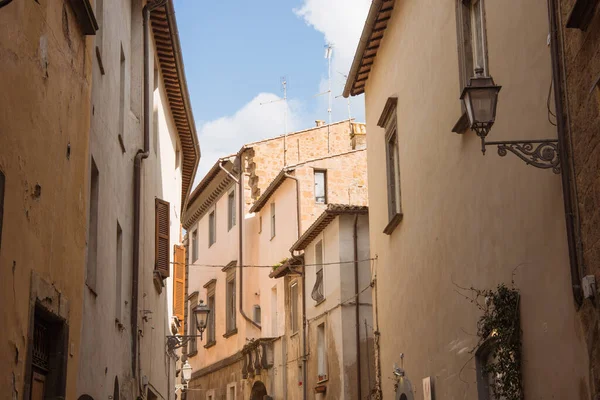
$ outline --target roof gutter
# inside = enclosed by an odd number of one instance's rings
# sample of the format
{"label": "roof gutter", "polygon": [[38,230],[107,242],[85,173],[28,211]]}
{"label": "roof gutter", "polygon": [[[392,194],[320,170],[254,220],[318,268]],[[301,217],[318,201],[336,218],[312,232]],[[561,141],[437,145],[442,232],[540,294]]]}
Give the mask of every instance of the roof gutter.
{"label": "roof gutter", "polygon": [[371,34],[384,1],[385,0],[373,0],[368,13],[363,30],[357,48],[350,71],[349,70],[348,78],[345,85],[343,93],[343,97],[347,98],[351,95],[351,91],[359,71],[362,58],[369,41]]}

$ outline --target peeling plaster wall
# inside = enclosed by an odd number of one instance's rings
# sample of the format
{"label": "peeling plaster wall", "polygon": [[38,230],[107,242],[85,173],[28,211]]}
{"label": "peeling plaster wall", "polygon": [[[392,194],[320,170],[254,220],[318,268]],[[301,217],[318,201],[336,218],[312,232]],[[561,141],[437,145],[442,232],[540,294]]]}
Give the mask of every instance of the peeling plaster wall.
{"label": "peeling plaster wall", "polygon": [[[380,333],[383,395],[387,399],[394,395],[392,365],[402,365],[399,354],[404,353],[403,367],[421,399],[421,379],[432,376],[437,398],[476,398],[474,362],[469,351],[478,343],[475,334],[479,312],[469,301],[456,293],[457,286],[493,289],[500,283],[510,284],[512,277],[521,293],[521,315],[525,398],[584,398],[588,367],[584,339],[576,317],[570,284],[569,265],[560,177],[547,170],[532,168],[512,154],[500,158],[491,147],[483,158],[479,139],[472,131],[458,136],[450,131],[461,114],[454,2],[443,2],[409,0],[396,3],[366,87],[366,106],[368,151],[371,255],[379,257],[375,263],[378,317]],[[545,1],[512,2],[489,0],[485,2],[490,71],[496,83],[501,85],[496,122],[490,134],[490,140],[556,138],[556,128],[549,123],[546,103],[551,79],[550,49],[547,45],[548,11]],[[402,195],[403,219],[390,236],[382,233],[388,222],[386,191],[384,131],[376,125],[389,96],[398,96],[397,115]]]}
{"label": "peeling plaster wall", "polygon": [[[92,39],[83,35],[68,1],[43,2],[15,1],[0,10],[0,89],[0,169],[5,176],[4,211],[0,251],[0,299],[2,303],[0,314],[0,360],[3,366],[0,381],[4,399],[21,399],[24,395],[28,335],[30,335],[30,300],[43,302],[58,315],[66,319],[69,331],[66,377],[66,398],[75,398],[75,388],[80,357],[79,353],[83,275],[85,262],[85,250],[88,155],[88,141],[90,106]],[[68,302],[68,313],[64,308]]]}

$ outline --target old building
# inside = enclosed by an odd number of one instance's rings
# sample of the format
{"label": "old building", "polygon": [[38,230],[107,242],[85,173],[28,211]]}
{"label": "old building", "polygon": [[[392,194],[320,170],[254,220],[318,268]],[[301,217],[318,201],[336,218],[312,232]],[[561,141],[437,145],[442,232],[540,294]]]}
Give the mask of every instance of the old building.
{"label": "old building", "polygon": [[92,47],[95,22],[82,13],[83,1],[63,1],[43,2],[1,1],[0,6],[0,139],[0,271],[1,275],[0,350],[2,397],[16,399],[75,398],[78,366],[82,364],[79,350],[85,256],[86,206],[88,195],[85,191],[89,158],[88,148],[91,108]]}
{"label": "old building", "polygon": [[94,56],[90,61],[93,66],[90,153],[87,161],[89,176],[85,191],[89,193],[87,247],[87,262],[81,265],[85,273],[82,337],[80,347],[81,361],[77,384],[78,398],[169,399],[174,398],[176,380],[175,357],[167,348],[167,337],[176,331],[172,317],[177,306],[182,311],[183,303],[173,302],[174,277],[180,282],[184,274],[180,217],[185,206],[200,156],[187,88],[172,1],[121,1],[111,4],[98,0],[94,10],[99,27],[94,44]]}
{"label": "old building", "polygon": [[[392,398],[403,393],[409,398],[509,398],[495,391],[512,387],[512,398],[588,398],[588,366],[584,336],[575,311],[561,176],[567,169],[557,152],[561,149],[548,93],[553,77],[552,51],[547,34],[552,31],[546,2],[509,2],[489,0],[458,0],[450,2],[374,0],[371,6],[344,92],[346,96],[365,93],[368,144],[370,252],[375,261],[374,318],[378,397]],[[482,81],[488,93],[498,93],[492,82],[500,86],[494,125],[476,125],[475,112],[483,111],[460,100]],[[503,312],[510,324],[499,324],[497,316]],[[498,357],[507,363],[499,366]],[[507,300],[503,307],[500,296]]]}
{"label": "old building", "polygon": [[[285,305],[287,292],[284,280],[274,280],[268,276],[274,267],[292,256],[289,249],[299,237],[323,212],[329,203],[366,205],[366,158],[364,125],[345,121],[328,126],[320,124],[314,128],[246,145],[236,154],[219,160],[192,193],[183,224],[187,231],[189,264],[187,284],[188,302],[186,321],[190,322],[190,310],[201,300],[207,303],[212,311],[202,344],[197,342],[187,345],[187,359],[194,369],[186,396],[193,399],[240,398],[261,398],[264,394],[277,398],[290,395],[287,383],[294,382],[294,387],[298,388],[298,381],[289,374]],[[293,368],[296,378],[298,366]]]}
{"label": "old building", "polygon": [[[319,399],[356,399],[368,397],[374,386],[374,372],[371,285],[371,264],[369,248],[368,207],[330,203],[324,211],[289,249],[295,254],[303,253],[299,258],[290,260],[274,270],[270,275],[275,278],[283,278],[286,295],[284,304],[287,365],[287,378],[284,385],[288,388],[287,399],[314,398]],[[306,381],[296,372],[299,366],[306,368]],[[307,361],[303,366],[303,353]],[[303,320],[307,326],[303,331]]]}
{"label": "old building", "polygon": [[599,316],[594,285],[600,277],[600,175],[600,59],[600,12],[596,2],[551,0],[553,58],[555,74],[554,83],[559,90],[556,99],[556,119],[559,135],[564,137],[565,159],[569,162],[564,166],[567,192],[565,207],[568,216],[567,223],[571,225],[569,235],[572,257],[572,281],[584,330],[589,354],[590,398],[596,398],[600,393],[600,351]]}

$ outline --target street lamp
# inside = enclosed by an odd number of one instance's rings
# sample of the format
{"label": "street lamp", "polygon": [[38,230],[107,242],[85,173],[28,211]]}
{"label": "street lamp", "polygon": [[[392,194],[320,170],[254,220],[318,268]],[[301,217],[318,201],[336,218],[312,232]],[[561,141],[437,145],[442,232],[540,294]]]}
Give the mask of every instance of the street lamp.
{"label": "street lamp", "polygon": [[188,361],[186,359],[185,363],[182,368],[182,377],[185,384],[187,385],[188,383],[191,379],[192,372],[192,368]]}
{"label": "street lamp", "polygon": [[192,311],[195,317],[196,323],[196,327],[199,333],[198,335],[171,335],[167,336],[167,349],[169,353],[173,353],[173,351],[184,346],[193,338],[200,338],[202,341],[203,333],[207,326],[207,322],[210,311],[210,309],[201,299],[198,305],[194,307]]}
{"label": "street lamp", "polygon": [[505,156],[509,150],[528,164],[540,168],[552,168],[554,173],[559,174],[561,170],[557,139],[502,141],[485,141],[495,121],[498,97],[501,86],[496,85],[491,76],[484,76],[483,69],[478,67],[475,71],[475,76],[471,78],[468,85],[464,88],[460,98],[463,102],[466,109],[471,129],[481,138],[482,153],[485,155],[487,145],[496,145],[500,156]]}
{"label": "street lamp", "polygon": [[474,77],[470,78],[470,83],[462,90],[461,99],[464,103],[471,127],[481,139],[482,143],[482,151],[485,155],[485,139],[495,121],[498,95],[501,87],[494,84],[493,78],[484,76],[482,68],[476,68]]}

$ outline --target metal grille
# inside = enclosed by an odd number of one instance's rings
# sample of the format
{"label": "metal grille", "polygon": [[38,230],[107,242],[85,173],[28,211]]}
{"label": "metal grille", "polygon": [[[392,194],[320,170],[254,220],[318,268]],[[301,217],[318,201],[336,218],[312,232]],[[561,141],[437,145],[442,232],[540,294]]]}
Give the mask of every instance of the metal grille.
{"label": "metal grille", "polygon": [[49,363],[50,355],[49,346],[48,327],[40,321],[36,321],[34,327],[33,349],[33,353],[32,362],[34,366],[45,370],[49,370]]}
{"label": "metal grille", "polygon": [[317,272],[316,277],[316,281],[311,294],[312,299],[318,302],[324,299],[323,286],[323,270],[322,268],[318,271]]}

